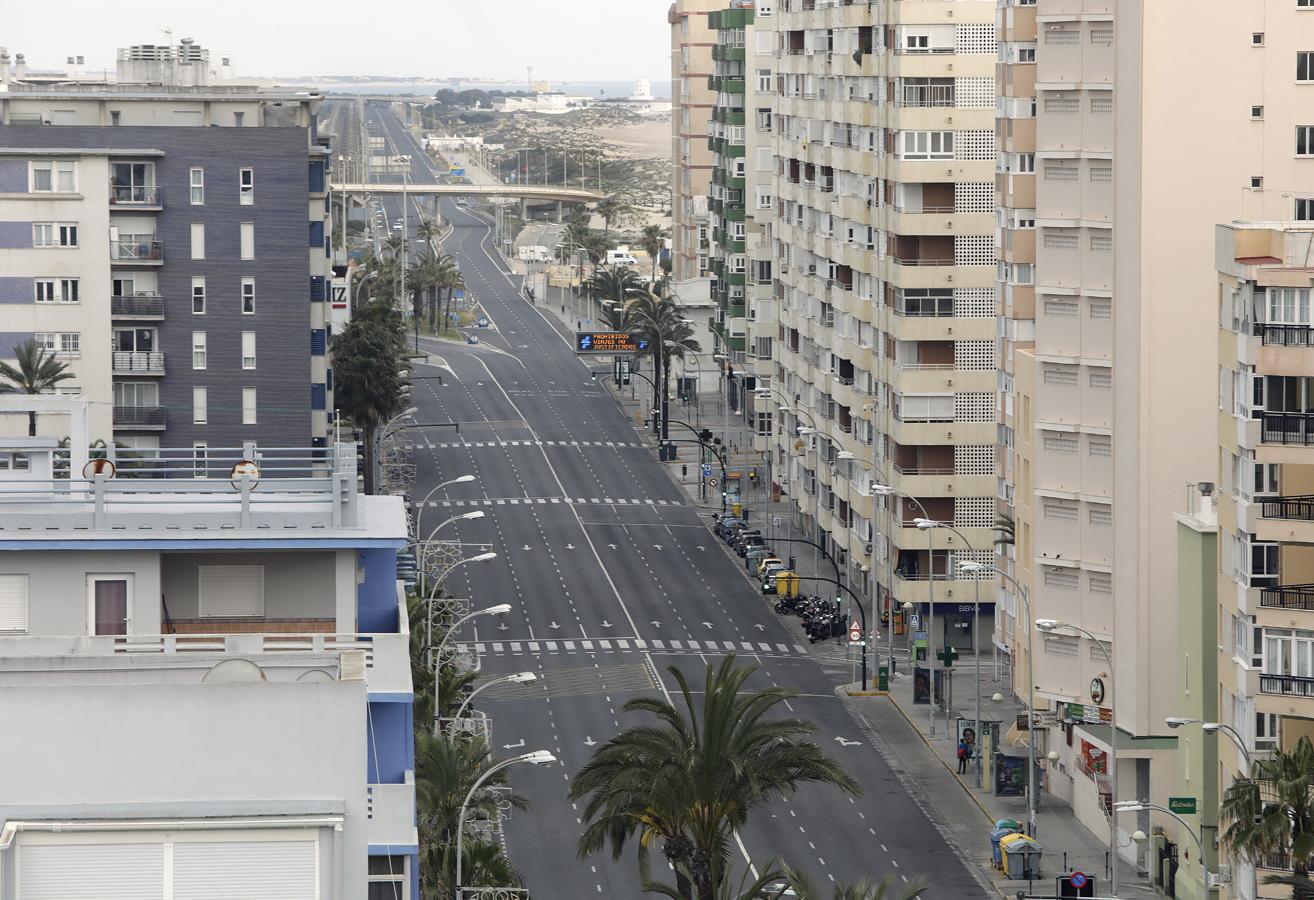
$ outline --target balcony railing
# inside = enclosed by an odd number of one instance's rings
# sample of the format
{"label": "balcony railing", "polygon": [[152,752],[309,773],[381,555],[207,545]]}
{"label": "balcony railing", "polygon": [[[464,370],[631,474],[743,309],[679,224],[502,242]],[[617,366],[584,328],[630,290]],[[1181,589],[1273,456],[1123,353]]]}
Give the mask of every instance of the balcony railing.
{"label": "balcony railing", "polygon": [[899,106],[904,107],[953,107],[955,103],[955,89],[953,85],[902,85]]}
{"label": "balcony railing", "polygon": [[1314,611],[1314,584],[1300,584],[1262,588],[1260,598],[1262,607]]}
{"label": "balcony railing", "polygon": [[163,429],[166,424],[165,408],[160,406],[114,406],[113,411],[113,424],[115,428]]}
{"label": "balcony railing", "polygon": [[160,196],[159,185],[110,185],[110,191],[109,202],[114,205],[160,206]]}
{"label": "balcony railing", "polygon": [[1261,439],[1263,443],[1293,445],[1314,445],[1314,413],[1284,413],[1263,411],[1262,416],[1262,424]]}
{"label": "balcony railing", "polygon": [[1314,495],[1301,495],[1262,500],[1262,518],[1314,521]]}
{"label": "balcony railing", "polygon": [[1263,345],[1268,346],[1307,347],[1314,346],[1314,326],[1306,325],[1274,324],[1256,323],[1254,327],[1255,335],[1260,337]]}
{"label": "balcony railing", "polygon": [[111,296],[111,313],[113,317],[136,318],[163,318],[164,309],[162,296],[158,294],[147,294],[143,293],[124,296]]}
{"label": "balcony railing", "polygon": [[160,351],[115,351],[112,355],[112,369],[114,373],[138,373],[163,374],[165,370],[164,352]]}
{"label": "balcony railing", "polygon": [[952,266],[956,263],[953,258],[942,258],[920,257],[904,258],[891,254],[889,258],[898,265],[907,266]]}
{"label": "balcony railing", "polygon": [[1287,675],[1260,674],[1260,689],[1262,693],[1304,697],[1314,697],[1314,677]]}
{"label": "balcony railing", "polygon": [[113,261],[152,262],[163,262],[163,241],[146,238],[132,238],[128,239],[111,240],[110,245],[111,257]]}

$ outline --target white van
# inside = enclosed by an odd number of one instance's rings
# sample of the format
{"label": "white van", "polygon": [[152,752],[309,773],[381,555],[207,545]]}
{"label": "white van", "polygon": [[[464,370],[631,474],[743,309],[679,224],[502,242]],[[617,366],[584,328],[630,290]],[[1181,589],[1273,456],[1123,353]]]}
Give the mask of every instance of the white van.
{"label": "white van", "polygon": [[606,263],[609,266],[630,266],[637,265],[637,260],[630,252],[628,247],[621,247],[607,252]]}

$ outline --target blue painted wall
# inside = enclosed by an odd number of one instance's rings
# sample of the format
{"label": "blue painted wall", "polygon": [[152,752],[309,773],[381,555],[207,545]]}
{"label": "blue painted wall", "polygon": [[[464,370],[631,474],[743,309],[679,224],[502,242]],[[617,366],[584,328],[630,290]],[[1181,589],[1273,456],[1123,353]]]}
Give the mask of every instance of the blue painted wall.
{"label": "blue painted wall", "polygon": [[363,633],[396,633],[399,629],[396,590],[396,549],[369,549],[359,552],[358,560],[364,576],[358,587],[357,605],[358,615],[358,626]]}
{"label": "blue painted wall", "polygon": [[0,192],[9,193],[26,193],[28,188],[28,165],[27,160],[17,159],[2,159],[0,163]]}
{"label": "blue painted wall", "polygon": [[29,277],[0,276],[0,304],[34,304],[35,298],[33,279]]}
{"label": "blue painted wall", "polygon": [[28,221],[5,221],[0,223],[0,249],[10,249],[33,248],[33,236],[32,223]]}
{"label": "blue painted wall", "polygon": [[368,763],[368,783],[373,784],[404,784],[406,771],[414,770],[413,720],[411,703],[370,701],[369,705],[367,757]]}

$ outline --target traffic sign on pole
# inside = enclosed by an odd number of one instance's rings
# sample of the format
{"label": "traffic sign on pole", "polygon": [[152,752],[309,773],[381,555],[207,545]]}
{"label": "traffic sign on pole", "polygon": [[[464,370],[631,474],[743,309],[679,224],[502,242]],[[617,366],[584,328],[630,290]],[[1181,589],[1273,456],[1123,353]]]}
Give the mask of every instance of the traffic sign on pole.
{"label": "traffic sign on pole", "polygon": [[849,628],[849,644],[860,644],[862,641],[862,632],[860,622],[856,619],[851,621]]}

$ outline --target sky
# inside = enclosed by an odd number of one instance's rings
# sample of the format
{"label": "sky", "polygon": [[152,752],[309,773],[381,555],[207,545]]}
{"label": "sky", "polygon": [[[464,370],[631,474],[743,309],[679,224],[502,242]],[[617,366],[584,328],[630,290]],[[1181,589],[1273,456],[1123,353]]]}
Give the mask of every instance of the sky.
{"label": "sky", "polygon": [[6,0],[0,42],[11,54],[23,52],[32,68],[61,68],[69,55],[85,55],[88,66],[98,69],[112,67],[116,47],[167,41],[164,29],[171,29],[175,40],[189,36],[203,46],[232,53],[239,76],[282,76],[345,74],[411,75],[525,80],[527,66],[533,66],[535,81],[669,79],[669,0],[387,0],[381,2],[286,0],[135,0],[128,4],[89,0],[64,0],[55,12],[36,0]]}

